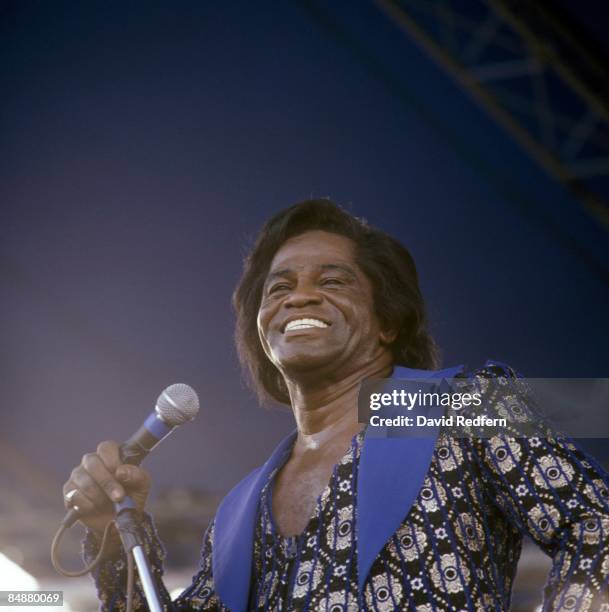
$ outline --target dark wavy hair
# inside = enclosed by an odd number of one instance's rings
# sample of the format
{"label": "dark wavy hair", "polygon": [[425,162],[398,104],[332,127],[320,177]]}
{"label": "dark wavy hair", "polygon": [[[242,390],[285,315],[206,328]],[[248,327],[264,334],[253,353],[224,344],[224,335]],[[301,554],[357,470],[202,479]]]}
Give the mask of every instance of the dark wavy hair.
{"label": "dark wavy hair", "polygon": [[233,305],[236,312],[236,346],[241,364],[261,401],[271,398],[281,403],[289,404],[290,400],[283,376],[265,354],[258,335],[257,316],[261,300],[263,286],[275,254],[284,242],[293,237],[312,230],[322,230],[345,236],[356,244],[356,263],[372,283],[375,312],[383,329],[398,331],[397,336],[390,346],[395,364],[422,369],[435,369],[438,365],[439,359],[436,345],[428,330],[424,302],[420,291],[415,264],[408,250],[396,240],[385,233],[368,225],[365,220],[355,217],[329,199],[312,199],[301,202],[281,211],[266,222],[258,236],[253,248],[245,259],[243,274],[233,294]]}

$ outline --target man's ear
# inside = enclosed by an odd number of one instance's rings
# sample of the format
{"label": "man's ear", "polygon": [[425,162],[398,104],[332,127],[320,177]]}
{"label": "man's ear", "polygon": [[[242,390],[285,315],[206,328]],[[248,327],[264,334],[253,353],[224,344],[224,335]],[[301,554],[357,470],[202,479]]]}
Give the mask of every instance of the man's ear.
{"label": "man's ear", "polygon": [[387,345],[391,345],[395,340],[397,338],[398,332],[394,330],[381,330],[380,335],[380,339],[382,344]]}

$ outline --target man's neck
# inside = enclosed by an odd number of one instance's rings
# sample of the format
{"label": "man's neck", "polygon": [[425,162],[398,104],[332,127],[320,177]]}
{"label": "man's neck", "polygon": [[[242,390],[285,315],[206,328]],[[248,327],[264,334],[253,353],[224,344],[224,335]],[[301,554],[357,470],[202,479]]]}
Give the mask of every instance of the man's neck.
{"label": "man's neck", "polygon": [[298,436],[295,447],[295,452],[313,451],[331,440],[338,438],[351,438],[364,427],[358,421],[358,395],[361,382],[369,378],[384,378],[390,376],[392,371],[391,355],[384,354],[348,374],[330,382],[326,380],[318,385],[302,384],[294,380],[287,380],[293,410],[298,430]]}

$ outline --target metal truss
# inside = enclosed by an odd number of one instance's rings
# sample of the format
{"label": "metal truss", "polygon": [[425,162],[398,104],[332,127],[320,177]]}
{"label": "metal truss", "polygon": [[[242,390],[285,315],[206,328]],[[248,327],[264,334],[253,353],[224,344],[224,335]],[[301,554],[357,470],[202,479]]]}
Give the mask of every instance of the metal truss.
{"label": "metal truss", "polygon": [[497,122],[501,124],[546,171],[571,191],[587,212],[609,231],[609,67],[582,37],[542,1],[519,0],[376,0],[377,4],[475,99]]}

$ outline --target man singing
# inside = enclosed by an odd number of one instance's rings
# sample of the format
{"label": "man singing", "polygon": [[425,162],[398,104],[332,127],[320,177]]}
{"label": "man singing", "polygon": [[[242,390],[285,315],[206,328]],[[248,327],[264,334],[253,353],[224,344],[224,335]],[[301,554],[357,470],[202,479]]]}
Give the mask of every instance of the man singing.
{"label": "man singing", "polygon": [[[280,443],[266,463],[246,477],[224,499],[203,538],[201,563],[191,585],[172,603],[161,582],[163,550],[144,507],[150,483],[148,475],[138,467],[120,464],[118,444],[102,441],[96,452],[86,455],[63,487],[67,505],[76,505],[85,513],[82,521],[88,528],[85,550],[88,561],[98,553],[101,532],[113,516],[111,502],[131,494],[142,514],[142,528],[166,610],[300,610],[337,612],[351,610],[476,611],[509,609],[511,590],[524,534],[530,536],[554,561],[544,593],[544,610],[609,610],[609,476],[571,442],[557,436],[527,437],[455,438],[442,429],[434,437],[385,439],[370,435],[370,428],[358,422],[358,391],[363,380],[376,378],[470,380],[486,393],[487,404],[516,406],[524,400],[510,394],[515,374],[509,367],[491,362],[472,372],[459,367],[436,371],[435,345],[427,330],[425,310],[413,261],[405,246],[326,200],[309,200],[282,211],[265,224],[249,257],[235,295],[237,351],[260,397],[291,405],[297,429]],[[95,575],[103,610],[125,610],[125,559],[115,537],[109,552]],[[142,590],[136,585],[135,610],[147,610]]]}

